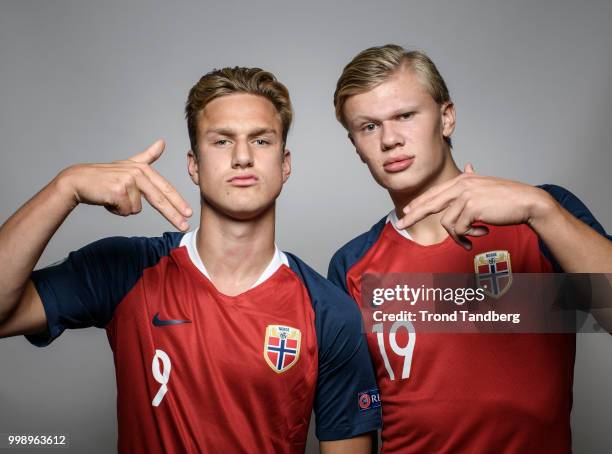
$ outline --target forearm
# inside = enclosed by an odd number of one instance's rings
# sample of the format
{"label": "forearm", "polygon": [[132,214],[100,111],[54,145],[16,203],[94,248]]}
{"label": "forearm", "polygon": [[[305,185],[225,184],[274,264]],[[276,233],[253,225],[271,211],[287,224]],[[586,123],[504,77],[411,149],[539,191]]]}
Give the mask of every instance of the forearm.
{"label": "forearm", "polygon": [[534,214],[528,222],[531,227],[547,246],[564,271],[568,273],[612,273],[612,242],[575,217],[563,208],[551,197],[547,194],[534,204],[533,210]]}
{"label": "forearm", "polygon": [[375,435],[374,433],[372,434],[365,434],[349,439],[333,441],[326,441],[320,442],[320,450],[321,454],[371,454],[373,450],[373,445],[372,440]]}
{"label": "forearm", "polygon": [[67,186],[62,174],[60,174],[9,218],[0,228],[0,261],[3,265],[0,275],[0,321],[7,317],[14,309],[19,300],[31,273],[50,239],[77,203]]}

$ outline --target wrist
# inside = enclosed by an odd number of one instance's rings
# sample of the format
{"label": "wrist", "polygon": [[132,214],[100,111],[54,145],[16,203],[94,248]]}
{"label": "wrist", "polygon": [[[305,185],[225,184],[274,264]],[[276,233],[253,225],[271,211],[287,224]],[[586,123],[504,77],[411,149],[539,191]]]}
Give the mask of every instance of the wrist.
{"label": "wrist", "polygon": [[527,224],[537,232],[547,223],[554,222],[555,215],[560,214],[559,206],[555,199],[550,194],[544,190],[539,188],[534,188],[534,196],[529,199],[527,213],[528,211],[528,219]]}
{"label": "wrist", "polygon": [[80,202],[75,184],[75,166],[70,166],[59,173],[50,184],[53,190],[53,191],[69,209],[75,208]]}

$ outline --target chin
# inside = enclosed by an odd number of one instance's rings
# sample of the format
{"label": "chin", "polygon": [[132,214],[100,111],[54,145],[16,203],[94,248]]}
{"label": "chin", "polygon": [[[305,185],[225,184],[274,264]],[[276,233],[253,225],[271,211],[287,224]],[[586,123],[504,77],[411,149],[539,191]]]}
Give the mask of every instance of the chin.
{"label": "chin", "polygon": [[222,216],[239,221],[250,221],[259,217],[267,211],[275,206],[275,199],[262,201],[248,200],[229,200],[226,198],[225,200],[217,201],[210,199],[205,199],[204,202],[212,208],[216,212]]}
{"label": "chin", "polygon": [[380,185],[390,192],[396,193],[413,192],[421,187],[423,183],[422,179],[417,178],[413,175],[397,174],[393,176],[385,175],[381,178],[377,180]]}
{"label": "chin", "polygon": [[265,207],[263,208],[241,207],[232,208],[225,210],[224,214],[228,217],[234,220],[241,221],[251,221],[256,219],[262,215],[266,211]]}

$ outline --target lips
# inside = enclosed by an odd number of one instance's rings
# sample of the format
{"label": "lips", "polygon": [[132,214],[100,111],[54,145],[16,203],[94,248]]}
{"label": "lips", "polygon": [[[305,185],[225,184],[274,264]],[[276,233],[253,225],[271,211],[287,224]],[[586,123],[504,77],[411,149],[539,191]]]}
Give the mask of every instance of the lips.
{"label": "lips", "polygon": [[388,173],[395,173],[400,172],[410,167],[414,161],[414,156],[405,155],[401,155],[391,158],[387,159],[383,164],[384,170]]}
{"label": "lips", "polygon": [[254,185],[258,182],[258,177],[253,174],[241,174],[243,175],[238,175],[231,177],[228,181],[232,186],[241,187],[246,187]]}

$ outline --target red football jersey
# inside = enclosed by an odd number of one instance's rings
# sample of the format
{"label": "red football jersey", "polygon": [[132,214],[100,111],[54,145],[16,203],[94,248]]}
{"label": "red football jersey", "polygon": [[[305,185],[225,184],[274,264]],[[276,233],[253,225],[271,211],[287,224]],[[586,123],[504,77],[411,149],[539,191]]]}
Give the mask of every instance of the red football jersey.
{"label": "red football jersey", "polygon": [[[399,328],[391,340],[389,332],[368,334],[368,344],[375,366],[383,407],[383,453],[529,452],[571,452],[570,419],[575,342],[575,334],[495,334],[421,333]],[[473,248],[469,251],[456,244],[451,237],[438,244],[423,246],[412,241],[405,232],[395,229],[393,213],[378,223],[368,232],[351,241],[336,253],[330,264],[329,278],[349,293],[356,302],[361,302],[361,286],[364,273],[474,273],[476,256],[492,251],[507,251],[513,273],[548,273],[560,269],[533,231],[526,225],[499,227],[489,226],[489,235],[472,239]],[[603,230],[584,206],[572,195],[557,187],[546,187],[574,214],[604,234]],[[509,263],[504,263],[499,272],[507,273]]]}
{"label": "red football jersey", "polygon": [[[46,345],[67,328],[94,326],[106,328],[116,367],[119,451],[124,453],[245,452],[303,452],[312,408],[317,418],[317,435],[322,441],[348,438],[380,428],[380,409],[376,385],[358,310],[346,295],[292,255],[276,251],[274,259],[252,289],[233,297],[220,293],[211,282],[195,248],[195,231],[187,234],[167,234],[160,238],[113,238],[102,240],[70,254],[66,262],[35,272],[32,277],[43,302],[48,320],[48,334],[27,337],[37,345]],[[366,406],[359,405],[365,397],[375,399]]]}

